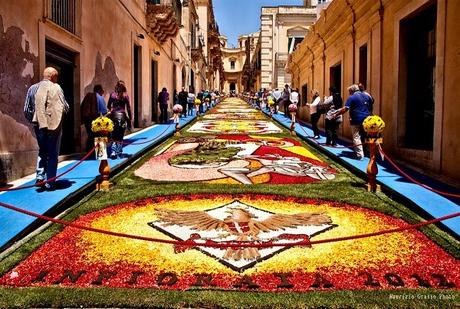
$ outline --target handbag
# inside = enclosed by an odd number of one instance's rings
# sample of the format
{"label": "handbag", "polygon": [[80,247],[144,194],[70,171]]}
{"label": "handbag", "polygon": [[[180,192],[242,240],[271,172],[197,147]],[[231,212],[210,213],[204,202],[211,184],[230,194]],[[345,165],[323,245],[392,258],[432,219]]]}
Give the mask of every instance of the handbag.
{"label": "handbag", "polygon": [[326,114],[327,112],[330,108],[332,104],[333,103],[326,103],[322,102],[317,105],[317,112],[321,114]]}

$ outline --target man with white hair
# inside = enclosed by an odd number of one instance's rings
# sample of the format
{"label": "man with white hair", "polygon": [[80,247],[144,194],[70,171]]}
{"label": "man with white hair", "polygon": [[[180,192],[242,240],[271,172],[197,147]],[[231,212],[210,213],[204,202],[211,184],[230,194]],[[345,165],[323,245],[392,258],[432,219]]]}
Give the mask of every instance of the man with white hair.
{"label": "man with white hair", "polygon": [[57,172],[58,158],[62,133],[62,126],[63,114],[69,110],[69,106],[65,99],[63,91],[59,84],[57,84],[58,76],[58,71],[52,67],[46,67],[43,73],[43,80],[31,86],[28,90],[26,97],[24,108],[25,117],[33,124],[39,148],[36,173],[36,183],[40,185],[43,189],[50,191],[54,190],[55,177]]}
{"label": "man with white hair", "polygon": [[362,124],[365,118],[367,118],[370,114],[370,112],[366,101],[367,99],[360,91],[358,85],[354,84],[347,88],[350,95],[347,100],[344,107],[337,110],[333,115],[334,119],[335,118],[344,113],[350,110],[350,121],[353,140],[355,154],[357,160],[362,160],[364,156],[362,141],[362,139],[365,135],[364,130]]}

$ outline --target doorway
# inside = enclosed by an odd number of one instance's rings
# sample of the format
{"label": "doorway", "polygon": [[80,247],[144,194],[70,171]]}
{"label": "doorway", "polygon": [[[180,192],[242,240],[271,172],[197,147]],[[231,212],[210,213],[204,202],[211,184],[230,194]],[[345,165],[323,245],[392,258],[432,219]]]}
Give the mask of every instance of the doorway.
{"label": "doorway", "polygon": [[181,71],[183,73],[181,74],[182,80],[182,87],[184,87],[187,91],[187,89],[186,85],[187,87],[186,74],[186,70],[184,66]]}
{"label": "doorway", "polygon": [[337,65],[330,67],[330,88],[331,86],[335,87],[339,94],[340,93],[341,95],[341,80],[342,76],[341,63],[337,64]]}
{"label": "doorway", "polygon": [[133,73],[134,77],[133,88],[134,86],[133,93],[133,105],[134,103],[133,110],[134,108],[133,115],[133,126],[138,129],[139,125],[139,109],[141,98],[140,96],[141,92],[141,82],[140,82],[142,70],[141,63],[141,47],[137,45],[134,45],[133,66],[134,71]]}
{"label": "doorway", "polygon": [[158,103],[157,101],[158,97],[157,97],[159,92],[158,89],[158,62],[152,59],[151,64],[151,100],[152,104],[151,113],[151,120],[154,122],[158,122]]}
{"label": "doorway", "polygon": [[368,60],[368,52],[367,43],[359,48],[359,82],[363,84],[364,84],[365,88],[367,88],[368,84],[367,78],[368,63],[367,58]]}
{"label": "doorway", "polygon": [[235,82],[231,82],[230,85],[230,91],[235,91],[236,89],[236,83]]}
{"label": "doorway", "polygon": [[403,143],[405,147],[415,149],[433,151],[434,129],[435,94],[436,82],[435,76],[436,68],[436,39],[437,2],[433,1],[415,14],[401,21],[400,28],[400,80],[401,90],[400,97],[402,97],[400,103],[401,117],[404,117],[405,124],[400,127],[406,132],[399,132],[403,139]]}
{"label": "doorway", "polygon": [[305,84],[302,86],[301,93],[302,97],[301,101],[301,105],[306,105],[308,98],[308,86],[309,85]]}
{"label": "doorway", "polygon": [[196,94],[195,87],[195,74],[193,70],[191,68],[190,73],[190,85],[192,88],[192,92]]}
{"label": "doorway", "polygon": [[[61,155],[76,153],[80,149],[79,134],[77,136],[75,127],[76,111],[74,96],[75,92],[74,88],[75,74],[75,65],[76,53],[73,52],[49,40],[45,40],[45,56],[46,67],[50,66],[56,68],[59,73],[58,83],[63,90],[65,98],[69,106],[69,111],[64,115],[62,127],[62,134],[60,150]],[[79,103],[77,107],[78,114],[79,112]]]}

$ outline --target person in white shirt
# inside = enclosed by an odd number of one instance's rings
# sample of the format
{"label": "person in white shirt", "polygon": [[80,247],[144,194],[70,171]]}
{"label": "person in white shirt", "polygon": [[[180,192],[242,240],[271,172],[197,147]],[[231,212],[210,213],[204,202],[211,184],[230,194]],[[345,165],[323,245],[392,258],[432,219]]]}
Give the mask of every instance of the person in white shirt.
{"label": "person in white shirt", "polygon": [[317,107],[320,102],[320,96],[318,91],[316,90],[312,90],[312,103],[305,104],[309,107],[311,120],[312,127],[315,139],[319,139],[320,138],[319,134],[319,130],[317,125],[321,115],[318,111]]}
{"label": "person in white shirt", "polygon": [[193,87],[190,87],[190,89],[188,93],[187,100],[187,111],[188,115],[194,116],[193,115],[193,110],[195,105],[195,101],[196,97],[194,93]]}
{"label": "person in white shirt", "polygon": [[299,104],[299,96],[298,89],[296,88],[294,89],[293,89],[290,95],[290,101],[298,106]]}
{"label": "person in white shirt", "polygon": [[282,94],[282,93],[277,87],[273,93],[274,103],[274,113],[276,114],[278,110],[279,101],[280,101]]}

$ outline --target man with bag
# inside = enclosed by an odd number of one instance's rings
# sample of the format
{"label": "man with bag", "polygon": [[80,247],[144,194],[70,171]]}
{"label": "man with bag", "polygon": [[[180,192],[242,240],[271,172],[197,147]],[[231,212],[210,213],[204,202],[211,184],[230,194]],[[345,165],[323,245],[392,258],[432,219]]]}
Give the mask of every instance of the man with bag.
{"label": "man with bag", "polygon": [[43,190],[54,191],[55,178],[57,171],[58,159],[62,134],[62,128],[63,114],[69,111],[69,106],[65,99],[63,91],[57,82],[58,78],[58,71],[52,67],[46,67],[43,73],[43,80],[29,88],[27,93],[24,108],[24,113],[26,117],[33,125],[39,149],[37,158],[36,179],[36,183],[41,184]]}
{"label": "man with bag", "polygon": [[82,102],[80,109],[81,117],[81,121],[84,125],[87,133],[86,150],[87,152],[91,150],[94,146],[94,138],[95,136],[91,129],[91,125],[92,121],[101,115],[107,114],[107,109],[105,101],[103,97],[104,90],[100,84],[94,86],[93,91],[86,94]]}
{"label": "man with bag", "polygon": [[363,160],[364,156],[363,146],[362,139],[365,135],[364,130],[362,124],[365,118],[367,118],[370,114],[367,102],[368,98],[359,91],[358,85],[354,84],[347,88],[350,95],[347,100],[345,106],[339,109],[333,113],[333,118],[335,119],[344,113],[348,111],[350,112],[350,122],[353,140],[355,154],[357,160]]}

